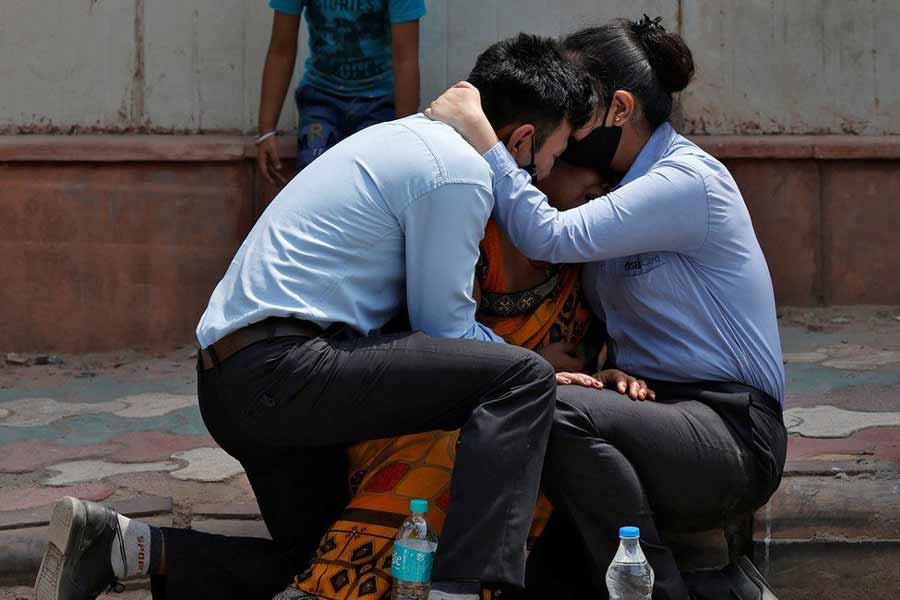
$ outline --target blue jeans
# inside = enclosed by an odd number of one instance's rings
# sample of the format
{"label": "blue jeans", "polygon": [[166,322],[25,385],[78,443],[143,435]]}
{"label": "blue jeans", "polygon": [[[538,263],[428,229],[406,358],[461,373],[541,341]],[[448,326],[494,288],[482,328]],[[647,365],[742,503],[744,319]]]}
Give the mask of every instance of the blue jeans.
{"label": "blue jeans", "polygon": [[373,124],[395,119],[394,100],[392,95],[372,98],[339,96],[311,86],[300,86],[294,94],[300,116],[300,123],[298,137],[297,170],[301,170],[328,149],[347,137]]}

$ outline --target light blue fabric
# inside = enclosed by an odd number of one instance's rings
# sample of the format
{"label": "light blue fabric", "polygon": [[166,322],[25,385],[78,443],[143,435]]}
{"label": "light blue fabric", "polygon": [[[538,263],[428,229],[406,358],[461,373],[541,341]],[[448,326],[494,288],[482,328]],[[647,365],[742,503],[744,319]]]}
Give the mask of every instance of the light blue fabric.
{"label": "light blue fabric", "polygon": [[334,146],[295,177],[272,202],[249,233],[214,292],[195,334],[204,348],[237,329],[272,316],[291,316],[312,321],[325,328],[334,323],[345,323],[363,334],[373,334],[407,306],[412,327],[434,337],[478,339],[503,343],[502,339],[475,321],[474,272],[485,227],[493,206],[492,177],[487,163],[452,128],[420,115],[369,127]]}
{"label": "light blue fabric", "polygon": [[420,20],[426,13],[424,0],[269,0],[270,7],[279,12],[297,15],[305,14],[309,32],[309,56],[305,64],[301,85],[311,85],[327,92],[344,96],[365,97],[392,96],[394,92],[391,39],[391,24]]}
{"label": "light blue fabric", "polygon": [[608,194],[571,211],[560,212],[548,205],[545,196],[530,184],[529,175],[519,168],[501,143],[484,154],[494,173],[495,217],[517,247],[530,258],[555,262],[589,262],[584,271],[585,290],[593,309],[606,320],[617,367],[644,377],[670,381],[735,381],[761,389],[782,402],[785,394],[784,373],[771,278],[745,204],[733,178],[721,163],[664,123],[653,134],[618,187]]}

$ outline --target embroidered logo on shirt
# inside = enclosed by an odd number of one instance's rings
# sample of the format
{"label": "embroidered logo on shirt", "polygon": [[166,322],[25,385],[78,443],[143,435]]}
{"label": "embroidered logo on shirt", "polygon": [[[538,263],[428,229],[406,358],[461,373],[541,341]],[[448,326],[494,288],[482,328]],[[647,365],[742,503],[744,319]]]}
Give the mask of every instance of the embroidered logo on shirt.
{"label": "embroidered logo on shirt", "polygon": [[642,275],[648,273],[665,264],[662,254],[646,254],[634,255],[625,259],[624,268],[624,275],[627,277]]}

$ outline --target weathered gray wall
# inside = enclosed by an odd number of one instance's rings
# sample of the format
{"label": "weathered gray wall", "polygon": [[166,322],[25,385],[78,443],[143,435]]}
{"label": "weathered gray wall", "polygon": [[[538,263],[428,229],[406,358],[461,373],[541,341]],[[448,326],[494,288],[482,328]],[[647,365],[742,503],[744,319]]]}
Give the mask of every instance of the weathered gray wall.
{"label": "weathered gray wall", "polygon": [[[427,100],[466,74],[478,52],[496,39],[523,30],[553,35],[618,16],[662,15],[670,29],[681,31],[694,51],[699,77],[683,98],[686,131],[693,133],[730,134],[825,133],[900,134],[900,0],[428,0],[429,13],[422,23],[423,99]],[[272,17],[265,0],[0,0],[0,133],[95,131],[254,131],[261,73]],[[287,102],[282,125],[287,128],[297,121],[292,101]],[[306,55],[304,34],[300,60]]]}

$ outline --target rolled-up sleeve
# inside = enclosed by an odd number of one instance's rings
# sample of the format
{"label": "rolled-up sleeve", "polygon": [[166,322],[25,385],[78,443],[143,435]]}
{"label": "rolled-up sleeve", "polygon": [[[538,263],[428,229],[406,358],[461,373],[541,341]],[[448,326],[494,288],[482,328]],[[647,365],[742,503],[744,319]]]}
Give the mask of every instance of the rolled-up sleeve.
{"label": "rolled-up sleeve", "polygon": [[474,339],[504,343],[503,339],[475,320],[476,304],[473,294],[475,268],[479,253],[479,247],[493,204],[492,192],[484,186],[466,183],[442,185],[413,201],[403,212],[401,223],[405,234],[407,305],[412,328],[434,337]]}
{"label": "rolled-up sleeve", "polygon": [[704,176],[691,165],[674,160],[658,162],[644,175],[606,195],[593,200],[577,208],[561,212],[550,206],[545,195],[530,183],[530,177],[520,169],[502,144],[498,144],[484,155],[494,174],[495,218],[519,250],[530,258],[558,263],[587,262],[655,251],[688,251],[700,248],[705,242],[709,226],[709,200]]}
{"label": "rolled-up sleeve", "polygon": [[390,19],[391,23],[400,23],[414,21],[421,19],[426,13],[426,8],[424,0],[390,0],[389,7]]}
{"label": "rolled-up sleeve", "polygon": [[294,15],[298,15],[302,14],[306,0],[269,0],[269,4],[272,9],[278,12]]}

